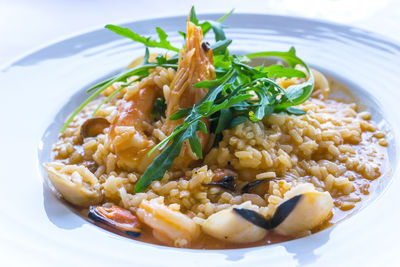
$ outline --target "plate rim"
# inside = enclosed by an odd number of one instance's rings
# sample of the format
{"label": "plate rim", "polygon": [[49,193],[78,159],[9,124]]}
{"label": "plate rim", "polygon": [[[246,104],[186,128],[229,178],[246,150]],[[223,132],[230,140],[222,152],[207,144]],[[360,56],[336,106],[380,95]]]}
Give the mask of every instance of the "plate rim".
{"label": "plate rim", "polygon": [[[352,26],[348,24],[316,18],[312,18],[292,15],[273,14],[265,13],[236,12],[234,11],[227,19],[237,16],[265,16],[273,18],[297,20],[301,20],[308,23],[313,22],[317,22],[318,24],[332,26],[355,29],[369,35],[373,35],[379,38],[378,39],[386,41],[396,46],[399,51],[400,49],[400,41],[386,35],[371,30],[356,26]],[[27,50],[6,61],[5,63],[0,65],[0,72],[3,72],[24,59],[29,56],[56,44],[97,31],[105,30],[105,27],[95,26],[81,31],[75,31],[69,34],[62,35],[58,38],[49,41]],[[140,22],[146,23],[158,19],[174,19],[185,18],[188,16],[180,14],[182,15],[170,15],[158,17],[159,16],[150,16],[143,19],[123,20],[114,20],[116,21],[108,24],[112,24],[120,26]],[[218,12],[214,13],[212,12],[208,13],[197,13],[198,16],[210,17],[215,16],[222,17],[225,13]]]}
{"label": "plate rim", "polygon": [[[4,68],[0,68],[0,71],[3,71],[10,67],[11,67],[28,56],[38,52],[51,46],[59,43],[76,37],[80,37],[86,34],[103,29],[104,28],[96,28],[96,29],[88,31],[82,33],[69,36],[58,41],[54,41],[49,44],[44,45],[38,48],[34,49],[30,52],[28,52],[21,56],[13,60]],[[335,23],[329,22],[322,20],[322,25],[335,26],[340,25],[346,28],[350,28],[357,29],[361,30],[364,34],[378,36],[382,36],[381,40],[385,40],[397,46],[396,47],[400,52],[400,46],[397,41],[392,41],[380,34],[371,31],[365,30],[361,28],[349,26],[345,24]],[[299,19],[308,23],[317,21],[319,20],[314,19],[298,17],[294,16],[278,15],[263,14],[253,13],[237,13],[237,15],[253,15],[273,17],[279,17],[283,19],[288,17],[295,20]],[[135,20],[125,23],[126,24],[138,22],[144,22],[151,21],[155,19],[163,19],[182,18],[186,17],[182,15],[178,15],[176,16],[171,16],[159,17],[143,19]],[[255,248],[240,248],[242,249],[222,250],[210,250],[213,251],[227,251],[250,250]],[[200,14],[205,16],[208,15],[212,16],[221,14],[223,13],[207,13],[205,14]],[[390,181],[390,183],[386,186],[385,190],[386,192],[393,180],[394,176]],[[333,230],[336,225],[333,226],[328,229]],[[312,236],[325,232],[324,230]],[[192,249],[186,249],[180,251],[187,251]],[[384,192],[382,192],[378,197],[382,196]],[[158,246],[164,248],[166,246]],[[39,164],[35,165],[39,167]],[[378,199],[374,199],[374,203],[375,201]],[[290,241],[296,241],[296,239]],[[283,244],[279,243],[275,245]],[[194,251],[200,251],[195,249]],[[125,25],[123,24],[117,24],[120,25]],[[287,243],[286,241],[282,243]]]}

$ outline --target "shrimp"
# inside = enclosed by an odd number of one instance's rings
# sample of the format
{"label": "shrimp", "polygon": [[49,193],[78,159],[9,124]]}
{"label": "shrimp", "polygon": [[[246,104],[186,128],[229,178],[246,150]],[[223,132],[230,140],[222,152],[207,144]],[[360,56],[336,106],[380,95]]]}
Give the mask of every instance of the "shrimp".
{"label": "shrimp", "polygon": [[[213,53],[208,44],[203,42],[203,34],[201,28],[196,26],[188,20],[185,50],[181,51],[179,65],[176,75],[170,86],[170,93],[166,96],[167,104],[166,116],[168,118],[173,114],[180,109],[188,108],[199,102],[206,94],[208,90],[201,88],[194,88],[193,85],[204,80],[215,80],[215,72],[213,60]],[[187,142],[185,142],[182,148],[180,155],[175,161],[173,167],[186,167],[190,165],[192,161],[198,159],[191,150]],[[166,123],[163,126],[163,131],[169,135],[178,125],[182,124],[184,119],[174,121],[167,119]],[[197,132],[203,152],[208,143],[209,135],[201,132]],[[203,120],[209,129],[207,118]]]}
{"label": "shrimp", "polygon": [[143,200],[136,212],[137,215],[142,222],[153,228],[153,235],[160,241],[167,244],[172,244],[178,247],[182,247],[187,245],[198,237],[200,233],[200,226],[190,218],[179,211],[165,205],[163,197],[150,200]]}
{"label": "shrimp", "polygon": [[158,87],[152,78],[156,75],[152,75],[140,82],[131,94],[126,94],[124,98],[119,104],[117,110],[117,116],[111,124],[109,134],[113,147],[115,153],[117,157],[119,166],[138,171],[143,172],[157,155],[157,152],[148,157],[148,152],[155,146],[157,142],[156,138],[152,136],[152,132],[149,126],[151,123],[151,112],[157,98],[162,96],[162,89]]}
{"label": "shrimp", "polygon": [[[109,136],[111,140],[112,146],[117,157],[118,166],[143,173],[160,152],[156,151],[150,155],[147,153],[158,143],[158,139],[153,135],[151,113],[157,98],[163,97],[167,106],[166,117],[168,118],[178,110],[190,107],[199,102],[207,93],[206,89],[198,88],[194,88],[193,85],[203,80],[213,80],[215,76],[212,51],[203,41],[203,34],[201,28],[196,26],[188,21],[188,25],[186,43],[185,49],[180,52],[178,68],[176,74],[169,85],[169,90],[159,87],[155,81],[156,76],[162,71],[167,69],[160,68],[143,80],[138,84],[133,92],[125,94],[124,98],[120,103],[117,109],[117,116],[111,124]],[[180,155],[175,161],[173,167],[181,168],[189,165],[198,159],[197,158],[188,144],[184,142]],[[167,120],[162,120],[163,124],[160,129],[165,135],[169,135],[179,124],[183,123],[183,119],[175,121]],[[209,135],[199,132],[198,134],[203,150],[207,146]],[[207,119],[203,121],[208,125]]]}

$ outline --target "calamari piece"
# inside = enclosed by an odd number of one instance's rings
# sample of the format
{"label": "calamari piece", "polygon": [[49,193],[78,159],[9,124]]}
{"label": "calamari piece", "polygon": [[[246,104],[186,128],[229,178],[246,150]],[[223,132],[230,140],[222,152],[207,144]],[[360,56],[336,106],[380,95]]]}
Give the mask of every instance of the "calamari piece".
{"label": "calamari piece", "polygon": [[[202,224],[202,228],[203,232],[220,240],[226,241],[234,243],[249,243],[258,241],[264,238],[268,232],[267,230],[260,227],[252,223],[245,219],[234,211],[232,207],[218,212],[213,214],[206,220]],[[240,206],[236,206],[236,208],[242,208],[245,206],[241,205]]]}
{"label": "calamari piece", "polygon": [[[280,204],[277,208],[272,218],[268,219],[253,210],[241,207],[233,208],[233,211],[243,219],[252,224],[266,230],[273,230],[282,235],[295,237],[307,234],[309,231],[322,224],[330,217],[333,206],[333,202],[332,198],[328,192],[317,192],[312,184],[300,184],[285,194],[285,197],[291,197]],[[217,225],[222,223],[214,223]]]}
{"label": "calamari piece", "polygon": [[85,166],[69,165],[53,162],[55,163],[44,163],[44,166],[47,172],[49,178],[52,184],[65,200],[75,205],[85,207],[97,204],[101,202],[103,197],[101,191],[101,186],[95,175],[88,170]]}
{"label": "calamari piece", "polygon": [[311,69],[311,71],[314,77],[315,82],[314,83],[314,90],[312,94],[312,97],[318,98],[322,100],[325,100],[328,96],[330,92],[330,86],[328,81],[324,74],[314,69]]}
{"label": "calamari piece", "polygon": [[[294,197],[291,199],[297,198],[294,207],[292,207],[290,212],[279,224],[275,229],[275,231],[282,235],[291,236],[297,236],[301,235],[307,231],[311,230],[320,225],[328,219],[331,214],[333,206],[333,201],[329,192],[323,192],[313,191],[301,194]],[[286,203],[284,202],[279,205],[283,205]],[[278,214],[279,208],[278,206],[277,212]],[[283,213],[284,211],[279,211]]]}
{"label": "calamari piece", "polygon": [[142,201],[136,213],[141,221],[149,226],[153,229],[153,235],[161,242],[179,247],[184,247],[197,238],[200,233],[200,226],[190,218],[182,213],[178,210],[165,205],[162,197],[160,197],[155,199]]}

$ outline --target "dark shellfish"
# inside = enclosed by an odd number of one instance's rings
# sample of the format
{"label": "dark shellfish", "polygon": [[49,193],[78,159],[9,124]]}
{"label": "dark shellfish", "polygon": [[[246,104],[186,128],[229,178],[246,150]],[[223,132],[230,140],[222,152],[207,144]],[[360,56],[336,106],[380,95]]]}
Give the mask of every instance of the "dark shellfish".
{"label": "dark shellfish", "polygon": [[102,133],[103,133],[104,129],[109,127],[110,126],[110,122],[106,119],[102,117],[94,117],[88,119],[82,124],[81,128],[80,133],[82,140],[89,137],[94,137]]}
{"label": "dark shellfish", "polygon": [[250,182],[244,186],[241,190],[241,192],[242,194],[247,193],[249,193],[251,189],[255,187],[260,184],[265,183],[268,179],[266,178],[264,179],[260,179]]}
{"label": "dark shellfish", "polygon": [[140,224],[136,216],[135,216],[128,210],[121,208],[117,206],[108,207],[96,206],[90,206],[88,217],[95,222],[104,224],[112,228],[125,233],[130,236],[134,237],[138,237],[141,232],[140,228]]}
{"label": "dark shellfish", "polygon": [[218,186],[225,189],[232,191],[234,191],[236,187],[236,185],[234,182],[234,176],[226,176],[220,180],[216,182],[211,182],[207,184],[203,184],[203,186]]}

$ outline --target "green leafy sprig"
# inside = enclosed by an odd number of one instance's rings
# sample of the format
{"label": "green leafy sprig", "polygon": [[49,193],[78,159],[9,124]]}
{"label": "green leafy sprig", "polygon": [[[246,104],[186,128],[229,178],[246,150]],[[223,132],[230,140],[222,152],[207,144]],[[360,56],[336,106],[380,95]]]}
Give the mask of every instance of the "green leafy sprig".
{"label": "green leafy sprig", "polygon": [[[142,36],[134,32],[129,29],[114,25],[107,25],[104,27],[120,35],[145,45],[145,54],[142,66],[140,66],[128,69],[105,80],[91,87],[87,91],[87,93],[92,93],[68,118],[62,127],[60,132],[63,133],[79,112],[93,100],[115,82],[122,82],[126,83],[128,78],[132,76],[140,76],[133,81],[138,81],[146,77],[150,74],[149,70],[159,66],[169,68],[177,69],[178,65],[179,53],[174,54],[168,60],[164,55],[160,54],[159,55],[156,62],[149,62],[149,47],[153,47],[162,48],[176,52],[180,52],[178,48],[172,46],[167,39],[168,36],[165,31],[158,27],[156,28],[160,41],[155,41],[147,37]],[[232,40],[227,40],[225,37],[224,40],[219,40],[216,36],[216,42],[210,46],[215,55],[227,50],[225,49],[231,44]],[[100,104],[96,109],[93,115],[107,102],[119,92],[128,85],[124,84],[119,90],[115,91]],[[217,21],[217,24],[211,21],[203,21],[204,27],[209,24],[214,24],[216,28],[223,27],[222,24],[218,24],[231,14],[232,11],[225,15]],[[193,7],[191,13],[193,17],[197,16]]]}
{"label": "green leafy sprig", "polygon": [[[266,52],[262,55],[283,58],[292,67],[300,65],[307,69],[308,80],[301,84],[291,86],[285,90],[270,77],[296,77],[305,78],[306,74],[293,68],[273,67],[261,68],[254,68],[243,63],[239,58],[228,56],[225,60],[230,60],[228,70],[221,78],[211,81],[203,81],[193,86],[200,88],[209,88],[208,92],[202,100],[191,108],[179,110],[168,119],[172,120],[185,119],[183,124],[179,126],[166,138],[154,147],[149,153],[150,154],[157,150],[163,150],[146,170],[136,185],[135,192],[143,192],[154,180],[161,180],[165,172],[170,169],[175,159],[180,153],[184,140],[188,139],[191,148],[198,158],[202,159],[202,148],[196,131],[208,132],[202,119],[209,118],[213,121],[212,133],[219,134],[225,129],[231,128],[247,120],[255,122],[274,112],[284,112],[292,114],[302,114],[305,112],[293,106],[303,103],[311,94],[314,82],[313,77],[308,67],[301,59],[296,56],[294,47],[287,52]],[[246,58],[254,58],[253,54],[248,54]]]}
{"label": "green leafy sprig", "polygon": [[[161,180],[166,171],[171,168],[175,159],[179,156],[184,141],[188,140],[191,149],[200,159],[203,157],[201,144],[197,132],[212,133],[216,135],[214,145],[222,138],[222,131],[231,128],[248,120],[255,122],[274,112],[284,112],[289,114],[298,115],[304,114],[304,111],[295,107],[308,99],[313,89],[314,79],[307,65],[297,56],[294,47],[287,52],[269,51],[249,54],[242,56],[231,55],[228,48],[232,41],[226,38],[222,21],[232,14],[233,10],[218,20],[199,20],[193,7],[190,13],[190,21],[196,25],[201,27],[204,35],[211,30],[215,33],[215,43],[211,45],[214,56],[214,64],[216,75],[216,80],[199,82],[193,87],[209,89],[206,95],[199,103],[190,108],[179,110],[168,119],[173,120],[184,119],[183,124],[179,125],[169,136],[154,147],[149,153],[153,153],[157,150],[162,151],[149,166],[138,181],[135,187],[135,192],[143,192],[154,180]],[[93,86],[86,91],[91,95],[75,110],[62,127],[61,132],[65,131],[69,124],[80,111],[89,103],[115,82],[122,82],[121,87],[105,98],[95,110],[94,114],[99,110],[101,106],[116,95],[127,86],[148,76],[151,70],[158,66],[177,69],[178,65],[179,53],[174,54],[168,58],[162,54],[157,55],[155,62],[149,62],[149,48],[161,48],[175,52],[180,52],[178,48],[174,46],[167,40],[168,36],[162,28],[156,27],[159,41],[138,34],[129,29],[113,25],[107,25],[106,28],[122,36],[143,44],[146,49],[142,65],[128,69]],[[283,59],[289,66],[276,65],[252,67],[248,65],[252,58],[260,57],[277,57]],[[293,78],[291,77],[308,78],[304,83],[292,85],[285,90],[274,80],[278,78]],[[156,118],[164,116],[165,105],[161,99],[157,99],[152,115]],[[298,65],[304,66],[306,73],[294,68]],[[209,130],[204,122],[206,117],[210,123]],[[133,76],[137,78],[128,82],[128,78]],[[179,32],[182,36],[186,37],[185,33]]]}
{"label": "green leafy sprig", "polygon": [[130,29],[114,25],[107,25],[104,27],[120,35],[130,39],[136,42],[138,42],[142,43],[147,47],[156,47],[174,51],[179,53],[179,48],[173,47],[167,39],[168,35],[160,27],[156,27],[156,31],[160,40],[160,41],[151,40],[151,38],[142,36],[130,30]]}

